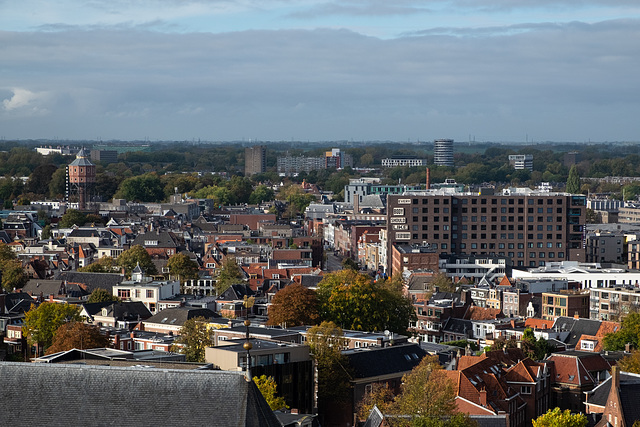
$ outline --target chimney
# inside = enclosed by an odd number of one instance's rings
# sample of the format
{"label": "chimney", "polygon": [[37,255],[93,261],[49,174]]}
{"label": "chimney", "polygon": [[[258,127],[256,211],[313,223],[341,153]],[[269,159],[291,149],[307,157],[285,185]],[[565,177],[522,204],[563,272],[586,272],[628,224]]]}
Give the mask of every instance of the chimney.
{"label": "chimney", "polygon": [[487,393],[485,388],[483,386],[483,388],[479,393],[479,404],[484,407],[488,406],[487,405]]}
{"label": "chimney", "polygon": [[576,311],[574,314],[574,319],[579,319],[579,313]]}
{"label": "chimney", "polygon": [[625,346],[625,353],[630,353],[631,351],[631,343],[626,343]]}
{"label": "chimney", "polygon": [[612,390],[615,389],[617,393],[620,386],[619,369],[619,367],[617,366],[613,366],[612,369],[611,374],[612,378],[612,382],[611,384]]}
{"label": "chimney", "polygon": [[430,190],[430,168],[426,168],[426,190]]}

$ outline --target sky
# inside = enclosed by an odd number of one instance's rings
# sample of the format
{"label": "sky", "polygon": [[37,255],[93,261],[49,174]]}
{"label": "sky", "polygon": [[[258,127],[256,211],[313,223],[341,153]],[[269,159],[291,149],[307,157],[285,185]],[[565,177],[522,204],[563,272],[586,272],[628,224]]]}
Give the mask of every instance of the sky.
{"label": "sky", "polygon": [[328,0],[0,0],[0,138],[79,140],[325,141],[348,140],[428,141],[442,137],[462,141],[524,142],[561,141],[585,142],[640,141],[640,3],[636,0]]}

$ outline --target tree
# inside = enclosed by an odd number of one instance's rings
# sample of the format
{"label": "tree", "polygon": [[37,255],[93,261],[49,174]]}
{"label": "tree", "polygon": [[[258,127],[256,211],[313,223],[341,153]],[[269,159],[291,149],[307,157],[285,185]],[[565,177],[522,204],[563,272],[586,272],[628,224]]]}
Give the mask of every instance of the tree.
{"label": "tree", "polygon": [[186,280],[198,278],[199,267],[197,263],[189,258],[186,254],[180,253],[176,253],[169,258],[167,262],[167,268],[169,269],[169,273],[174,276],[178,276],[183,283]]}
{"label": "tree", "polygon": [[53,164],[48,163],[37,166],[30,175],[26,185],[26,190],[35,194],[44,195],[49,193],[49,185],[53,175],[57,170],[58,168]]}
{"label": "tree", "polygon": [[102,335],[97,327],[80,322],[73,322],[65,323],[58,327],[53,336],[51,346],[46,349],[46,354],[50,354],[70,350],[75,348],[82,349],[103,348],[109,346],[109,340],[106,336]]}
{"label": "tree", "polygon": [[289,409],[289,407],[286,403],[284,398],[280,396],[277,396],[277,384],[273,377],[264,375],[252,378],[253,380],[268,404],[271,410]]}
{"label": "tree", "polygon": [[158,202],[163,200],[165,196],[162,182],[155,173],[149,173],[142,175],[129,178],[122,181],[114,197],[124,199],[129,201],[150,202]]}
{"label": "tree", "polygon": [[566,192],[573,194],[580,194],[580,178],[579,173],[576,166],[574,164],[570,170],[567,180],[566,187]]}
{"label": "tree", "polygon": [[243,281],[243,275],[236,261],[235,257],[231,256],[227,256],[224,260],[221,267],[220,272],[217,278],[216,283],[216,291],[218,295],[222,293],[226,290],[232,285]]}
{"label": "tree", "polygon": [[634,312],[629,314],[622,319],[621,326],[618,331],[605,335],[603,342],[603,346],[605,350],[614,351],[624,350],[626,345],[630,343],[633,348],[639,348],[638,346],[640,342],[640,313]]}
{"label": "tree", "polygon": [[348,257],[344,258],[341,264],[344,270],[345,269],[350,269],[355,271],[359,271],[359,267],[357,263],[352,259]]}
{"label": "tree", "polygon": [[41,235],[41,239],[44,240],[51,239],[53,236],[52,232],[52,228],[51,224],[47,224],[43,229]]}
{"label": "tree", "polygon": [[66,191],[66,165],[59,168],[52,174],[51,179],[48,185],[49,194],[51,198],[62,198]]}
{"label": "tree", "polygon": [[148,275],[158,274],[156,268],[152,261],[151,257],[142,245],[135,245],[118,256],[117,261],[117,265],[124,268],[127,276],[130,276],[134,268],[139,264],[142,270]]}
{"label": "tree", "polygon": [[294,283],[277,292],[271,302],[268,314],[269,314],[268,325],[283,325],[283,327],[289,327],[305,325],[312,325],[316,324],[319,318],[318,307],[318,302],[316,292],[303,286],[298,283]]}
{"label": "tree", "polygon": [[22,288],[27,283],[28,279],[20,261],[18,261],[16,254],[11,248],[5,244],[0,242],[0,259],[1,287],[7,292],[11,292],[15,289]]}
{"label": "tree", "polygon": [[79,226],[83,226],[86,221],[86,215],[83,213],[75,209],[68,209],[65,213],[61,218],[58,224],[58,228],[69,228],[75,225]]}
{"label": "tree", "polygon": [[108,256],[104,256],[97,261],[90,264],[84,267],[78,268],[78,271],[83,272],[104,273],[108,273],[113,272],[117,269],[116,262],[112,257]]}
{"label": "tree", "polygon": [[358,420],[366,420],[374,406],[377,406],[381,412],[385,413],[390,404],[393,403],[394,395],[387,383],[381,383],[378,382],[371,384],[371,389],[365,392],[365,394],[362,399],[358,404],[356,409]]}
{"label": "tree", "polygon": [[585,427],[587,424],[587,419],[586,415],[580,413],[578,414],[572,414],[570,410],[563,411],[557,407],[553,409],[550,409],[544,414],[540,416],[536,419],[532,420],[533,427]]}
{"label": "tree", "polygon": [[435,290],[436,286],[440,292],[456,292],[456,287],[453,282],[451,278],[450,278],[444,273],[437,273],[433,278],[430,284],[430,288]]}
{"label": "tree", "polygon": [[36,344],[47,349],[52,343],[53,336],[56,330],[64,323],[74,321],[81,321],[79,308],[73,305],[48,302],[44,302],[37,307],[33,303],[30,309],[25,315],[23,330],[23,334],[31,345]]}
{"label": "tree", "polygon": [[186,320],[180,330],[179,335],[175,340],[175,344],[171,347],[171,351],[178,352],[186,355],[186,362],[194,362],[203,363],[205,360],[205,348],[214,346],[213,336],[206,323],[208,321],[203,317],[197,317]]}
{"label": "tree", "polygon": [[411,320],[416,316],[411,300],[403,294],[401,283],[399,279],[379,281],[375,282],[369,275],[352,270],[342,270],[338,272],[327,274],[318,286],[318,297],[321,319],[329,320],[347,329],[367,331],[377,331],[388,330],[398,333],[405,333]]}
{"label": "tree", "polygon": [[351,374],[348,368],[348,361],[341,351],[346,344],[342,330],[335,323],[324,321],[320,325],[311,327],[307,332],[307,343],[310,348],[310,353],[316,362],[318,373],[318,396],[319,406],[325,408],[336,402],[342,402],[349,397],[351,387],[349,381]]}
{"label": "tree", "polygon": [[634,350],[629,354],[624,357],[618,361],[617,365],[621,371],[633,373],[640,374],[640,350]]}
{"label": "tree", "polygon": [[113,302],[118,302],[119,298],[113,295],[106,290],[102,288],[96,288],[90,295],[86,303]]}
{"label": "tree", "polygon": [[536,340],[535,336],[531,328],[526,328],[523,334],[522,339],[522,347],[525,353],[530,358],[534,360],[540,360],[544,359],[547,355],[553,352],[553,348],[545,339],[541,337]]}
{"label": "tree", "polygon": [[265,185],[260,185],[254,189],[249,198],[249,203],[254,204],[258,204],[262,202],[272,201],[275,197],[275,194],[273,190]]}

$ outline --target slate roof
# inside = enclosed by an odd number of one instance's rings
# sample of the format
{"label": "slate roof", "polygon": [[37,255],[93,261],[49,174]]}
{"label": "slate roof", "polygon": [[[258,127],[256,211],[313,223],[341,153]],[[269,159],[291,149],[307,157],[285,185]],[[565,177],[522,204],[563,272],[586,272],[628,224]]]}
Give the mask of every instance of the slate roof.
{"label": "slate roof", "polygon": [[168,308],[150,317],[143,322],[146,324],[151,323],[160,324],[183,325],[186,320],[197,317],[205,317],[206,319],[222,317],[210,309],[203,308],[185,307],[176,307],[174,308]]}
{"label": "slate roof", "polygon": [[0,376],[3,382],[0,398],[5,408],[35,408],[35,410],[5,410],[0,412],[0,424],[16,426],[40,425],[59,426],[101,426],[120,425],[125,419],[127,425],[155,425],[170,426],[199,425],[233,427],[281,427],[279,422],[253,382],[248,382],[242,373],[219,371],[204,371],[55,364],[43,364],[8,362],[0,362]]}
{"label": "slate roof", "polygon": [[396,373],[401,374],[410,371],[419,364],[422,359],[427,353],[417,344],[410,344],[408,345],[400,345],[385,347],[368,347],[344,351],[342,352],[348,359],[353,371],[353,378],[368,378]]}
{"label": "slate roof", "polygon": [[243,300],[245,295],[249,297],[254,296],[255,292],[251,289],[249,284],[233,284],[219,296],[217,300],[228,301]]}
{"label": "slate roof", "polygon": [[85,285],[87,287],[87,291],[90,292],[98,288],[106,290],[111,294],[113,286],[118,285],[124,280],[124,276],[116,273],[94,273],[70,271],[59,273],[59,278],[63,280],[67,280],[68,283],[77,283]]}
{"label": "slate roof", "polygon": [[464,334],[471,338],[471,334],[473,329],[472,324],[470,320],[460,319],[451,317],[446,320],[442,328],[442,332],[447,333],[447,332],[459,334]]}
{"label": "slate roof", "polygon": [[93,162],[92,164],[88,159],[89,155],[87,151],[83,147],[77,154],[75,160],[68,166],[93,166]]}
{"label": "slate roof", "polygon": [[35,303],[34,299],[28,294],[23,292],[18,292],[14,293],[9,293],[5,295],[5,313],[14,314],[20,314],[30,310],[31,305]]}
{"label": "slate roof", "polygon": [[145,244],[146,241],[158,241],[157,245],[148,246],[154,248],[177,248],[178,246],[175,237],[171,233],[163,231],[160,232],[156,231],[151,231],[139,234],[132,243],[131,246],[140,245],[144,247],[148,247]]}
{"label": "slate roof", "polygon": [[553,328],[554,330],[569,331],[570,333],[564,341],[570,348],[575,348],[578,344],[582,335],[596,335],[601,325],[601,321],[578,318],[578,319],[571,317],[558,317],[555,322]]}

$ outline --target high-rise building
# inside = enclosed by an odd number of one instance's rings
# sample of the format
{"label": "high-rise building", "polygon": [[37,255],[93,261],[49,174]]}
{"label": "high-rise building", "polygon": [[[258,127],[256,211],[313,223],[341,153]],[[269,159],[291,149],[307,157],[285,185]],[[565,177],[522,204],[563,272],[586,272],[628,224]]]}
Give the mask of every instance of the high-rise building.
{"label": "high-rise building", "polygon": [[257,146],[249,147],[245,148],[245,176],[262,173],[266,172],[266,146],[259,145]]}
{"label": "high-rise building", "polygon": [[95,182],[96,172],[96,167],[89,159],[89,155],[83,147],[77,154],[75,160],[67,167],[68,183],[68,199],[73,198],[74,195],[77,196],[78,209],[82,210],[87,208],[87,200],[89,200],[93,186]]}
{"label": "high-rise building", "polygon": [[346,167],[353,167],[353,161],[352,156],[348,154],[343,152],[339,148],[335,148],[330,151],[325,152],[325,168],[329,169],[330,168],[343,169]]}
{"label": "high-rise building", "polygon": [[454,166],[453,153],[453,139],[438,139],[434,141],[434,164],[444,166]]}
{"label": "high-rise building", "polygon": [[513,267],[533,267],[544,266],[547,262],[567,260],[585,262],[584,233],[586,210],[586,196],[511,188],[500,194],[458,193],[444,190],[408,191],[400,195],[388,195],[387,200],[387,251],[394,243],[424,246],[429,245],[440,253],[507,256],[511,258]]}
{"label": "high-rise building", "polygon": [[516,170],[526,170],[533,171],[533,155],[529,154],[520,154],[518,155],[509,155],[509,162],[512,167]]}

